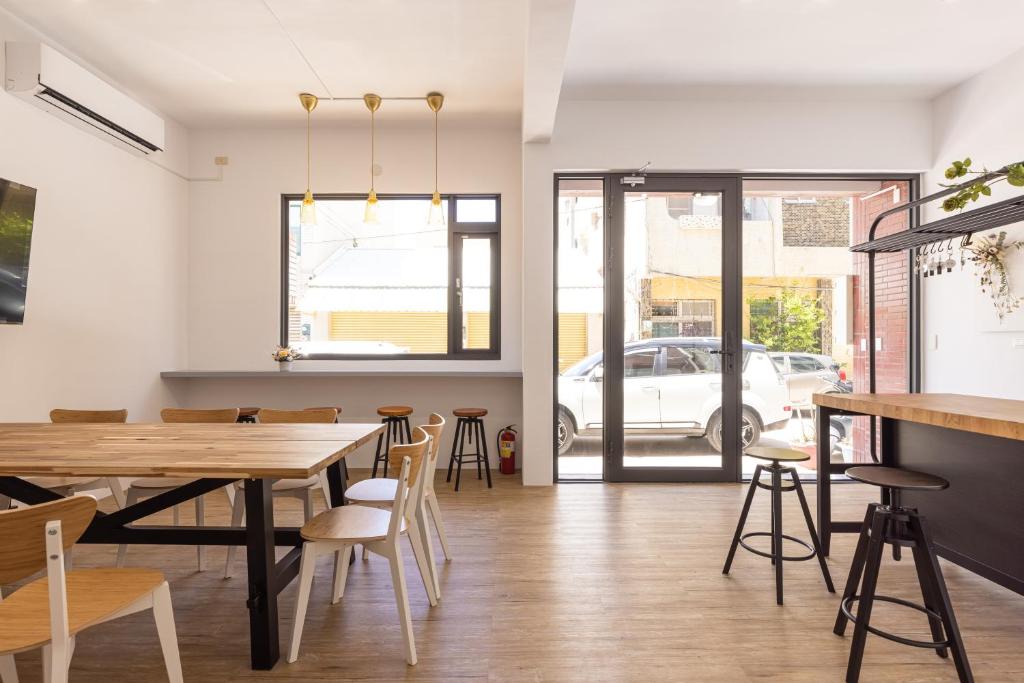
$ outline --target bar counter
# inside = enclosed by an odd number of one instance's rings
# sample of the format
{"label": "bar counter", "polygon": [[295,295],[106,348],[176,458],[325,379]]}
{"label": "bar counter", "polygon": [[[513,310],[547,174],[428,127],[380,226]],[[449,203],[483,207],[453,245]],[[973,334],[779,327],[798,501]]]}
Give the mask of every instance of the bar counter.
{"label": "bar counter", "polygon": [[1024,594],[1024,401],[951,394],[816,394],[818,442],[818,527],[824,553],[828,555],[832,533],[859,532],[861,521],[833,521],[831,517],[832,475],[866,463],[831,463],[829,434],[829,422],[832,415],[875,416],[879,421],[879,464],[932,473],[950,481],[949,489],[938,492],[902,492],[902,503],[917,509],[930,520],[937,554],[1020,594]]}

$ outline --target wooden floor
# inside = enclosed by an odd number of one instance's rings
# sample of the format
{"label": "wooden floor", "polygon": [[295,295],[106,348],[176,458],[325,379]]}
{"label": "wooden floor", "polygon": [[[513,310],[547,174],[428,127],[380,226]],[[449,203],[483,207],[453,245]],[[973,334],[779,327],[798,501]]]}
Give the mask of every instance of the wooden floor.
{"label": "wooden floor", "polygon": [[[818,683],[843,680],[849,641],[831,634],[838,599],[826,592],[815,563],[786,563],[786,606],[776,607],[769,561],[739,550],[731,577],[722,576],[721,568],[745,489],[737,484],[629,485],[570,484],[547,488],[523,488],[516,477],[497,476],[491,492],[471,478],[456,495],[439,479],[438,489],[456,559],[442,568],[442,603],[430,610],[409,553],[406,557],[419,665],[410,668],[404,663],[387,565],[381,558],[356,562],[342,604],[330,606],[330,569],[325,559],[314,585],[300,660],[291,666],[282,660],[272,672],[250,671],[243,552],[235,580],[221,579],[222,549],[210,549],[208,571],[197,573],[193,548],[132,547],[128,565],[161,567],[170,577],[186,681],[645,681],[774,681]],[[977,681],[1024,681],[1024,598],[945,562],[943,567]],[[79,639],[71,673],[71,681],[165,681],[155,628],[148,612],[92,629]],[[956,681],[953,665],[928,651],[904,647],[870,636],[861,681]],[[880,581],[883,592],[918,600],[912,563],[886,561]],[[877,625],[927,638],[927,624],[919,615],[876,606]],[[854,485],[834,489],[838,517],[859,519],[872,491]],[[835,536],[830,566],[838,588],[844,583],[855,537]],[[76,566],[108,566],[114,561],[114,547],[82,546],[75,550]],[[18,655],[22,681],[39,681],[38,654]],[[282,644],[290,632],[295,585],[282,593]],[[759,492],[750,527],[767,528],[767,492]],[[207,516],[227,524],[228,514],[221,495],[210,495]],[[802,518],[787,496],[784,529],[798,536]],[[296,524],[301,514],[297,501],[283,501],[278,520]]]}

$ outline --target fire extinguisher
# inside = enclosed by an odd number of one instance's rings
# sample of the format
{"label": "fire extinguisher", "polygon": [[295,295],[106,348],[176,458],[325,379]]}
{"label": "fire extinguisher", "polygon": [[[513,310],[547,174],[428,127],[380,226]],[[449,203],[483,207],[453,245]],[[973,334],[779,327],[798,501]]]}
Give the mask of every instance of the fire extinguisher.
{"label": "fire extinguisher", "polygon": [[508,425],[498,432],[497,443],[499,455],[500,469],[500,473],[510,475],[515,473],[515,460],[516,438],[517,432],[514,428],[514,425]]}

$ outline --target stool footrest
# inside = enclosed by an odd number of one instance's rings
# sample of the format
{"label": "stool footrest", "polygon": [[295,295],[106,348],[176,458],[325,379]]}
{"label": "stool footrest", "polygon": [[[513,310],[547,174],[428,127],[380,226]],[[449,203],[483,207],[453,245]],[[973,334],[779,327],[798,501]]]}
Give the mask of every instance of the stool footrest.
{"label": "stool footrest", "polygon": [[750,552],[763,557],[779,559],[786,561],[806,561],[815,557],[816,553],[811,545],[804,540],[785,534],[781,534],[781,538],[799,544],[808,550],[809,554],[802,556],[791,556],[783,555],[780,549],[777,555],[752,547],[746,543],[746,539],[752,537],[770,537],[773,535],[769,532],[748,532],[739,537],[739,545]]}
{"label": "stool footrest", "polygon": [[[952,642],[948,639],[941,641],[925,641],[908,638],[882,630],[868,624],[863,627],[870,633],[901,644],[920,648],[941,650],[951,646]],[[932,618],[941,620],[941,616],[936,612],[916,603],[899,598],[889,596],[875,595],[873,600],[898,605],[916,610]],[[861,596],[858,594],[841,601],[840,609],[851,622],[857,623],[857,619],[850,608],[852,603],[860,600]]]}

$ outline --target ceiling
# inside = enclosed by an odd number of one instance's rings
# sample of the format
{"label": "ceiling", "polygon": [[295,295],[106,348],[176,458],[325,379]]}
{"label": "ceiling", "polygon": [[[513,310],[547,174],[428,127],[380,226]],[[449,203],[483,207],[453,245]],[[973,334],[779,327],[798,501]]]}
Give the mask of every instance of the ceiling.
{"label": "ceiling", "polygon": [[[13,0],[0,0],[0,4],[67,50],[101,71],[139,98],[189,127],[301,121],[304,116],[296,95],[302,91],[346,97],[372,92],[385,96],[418,96],[434,89],[447,95],[444,113],[457,116],[488,114],[518,117],[521,106],[526,7],[520,0]],[[384,102],[379,119],[429,117],[429,111],[423,102]],[[315,116],[344,118],[365,117],[367,112],[360,102],[324,102]]]}
{"label": "ceiling", "polygon": [[887,90],[900,97],[931,97],[985,69],[1024,46],[1024,0],[638,0],[579,0],[576,5],[566,58],[563,93],[571,98],[668,99],[715,88],[774,87]]}

